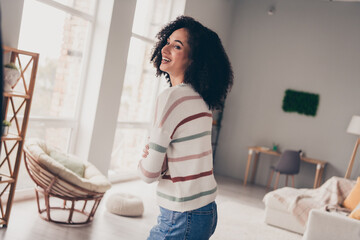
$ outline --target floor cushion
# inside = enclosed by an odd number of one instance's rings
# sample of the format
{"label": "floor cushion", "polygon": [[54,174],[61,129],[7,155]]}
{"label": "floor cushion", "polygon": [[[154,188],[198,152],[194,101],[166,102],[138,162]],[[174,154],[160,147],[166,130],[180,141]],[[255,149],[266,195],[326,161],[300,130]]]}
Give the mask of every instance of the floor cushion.
{"label": "floor cushion", "polygon": [[130,194],[124,193],[115,193],[108,198],[106,205],[108,211],[114,214],[125,216],[129,216],[133,217],[142,215],[144,211],[143,201],[138,197]]}

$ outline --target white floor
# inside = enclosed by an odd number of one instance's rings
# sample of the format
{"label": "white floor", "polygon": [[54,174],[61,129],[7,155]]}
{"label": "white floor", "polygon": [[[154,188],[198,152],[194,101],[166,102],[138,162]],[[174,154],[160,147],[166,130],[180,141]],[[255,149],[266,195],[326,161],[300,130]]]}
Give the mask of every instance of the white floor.
{"label": "white floor", "polygon": [[[18,202],[14,203],[9,224],[7,228],[0,229],[0,240],[49,240],[75,239],[80,240],[110,240],[114,239],[135,240],[146,239],[148,233],[152,226],[156,223],[156,219],[159,212],[155,198],[155,184],[149,185],[138,180],[132,181],[113,185],[112,189],[107,192],[98,210],[92,223],[86,226],[78,227],[71,227],[50,223],[43,220],[38,216],[36,204],[35,200]],[[221,177],[217,177],[219,188],[219,195],[217,199],[219,219],[217,229],[211,240],[232,240],[247,239],[245,240],[258,239],[297,240],[301,239],[301,235],[267,225],[263,222],[264,216],[264,205],[261,200],[267,191],[263,188],[249,185],[245,189],[242,185],[242,182],[228,178]],[[135,218],[123,217],[111,214],[106,211],[106,200],[113,192],[124,192],[139,196],[144,200],[145,211],[143,216],[139,218]]]}

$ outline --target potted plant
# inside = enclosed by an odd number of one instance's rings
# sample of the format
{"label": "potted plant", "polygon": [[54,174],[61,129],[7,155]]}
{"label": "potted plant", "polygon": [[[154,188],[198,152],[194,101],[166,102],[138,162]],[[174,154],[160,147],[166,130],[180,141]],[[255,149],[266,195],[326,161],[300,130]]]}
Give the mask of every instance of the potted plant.
{"label": "potted plant", "polygon": [[20,76],[20,72],[17,67],[14,63],[9,63],[4,65],[4,91],[8,92],[13,90],[12,89],[12,88],[16,83]]}
{"label": "potted plant", "polygon": [[9,126],[10,128],[11,124],[9,121],[5,120],[3,120],[2,125],[2,135],[5,136],[7,135],[9,131]]}

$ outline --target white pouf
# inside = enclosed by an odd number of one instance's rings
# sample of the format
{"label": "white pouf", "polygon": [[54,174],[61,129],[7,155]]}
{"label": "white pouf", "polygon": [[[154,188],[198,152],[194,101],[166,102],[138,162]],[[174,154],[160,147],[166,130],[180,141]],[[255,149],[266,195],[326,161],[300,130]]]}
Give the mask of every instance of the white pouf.
{"label": "white pouf", "polygon": [[122,193],[118,193],[111,195],[108,199],[106,205],[108,211],[114,214],[125,216],[129,216],[133,217],[142,215],[144,211],[144,208],[142,200],[138,197],[130,194]]}

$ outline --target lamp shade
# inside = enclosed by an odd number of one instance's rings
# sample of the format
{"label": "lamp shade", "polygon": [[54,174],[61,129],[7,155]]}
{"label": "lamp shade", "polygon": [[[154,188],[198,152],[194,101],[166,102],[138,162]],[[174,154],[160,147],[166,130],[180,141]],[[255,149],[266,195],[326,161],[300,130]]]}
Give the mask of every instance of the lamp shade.
{"label": "lamp shade", "polygon": [[352,134],[359,135],[360,135],[360,116],[354,115],[351,120],[347,129],[347,132]]}

